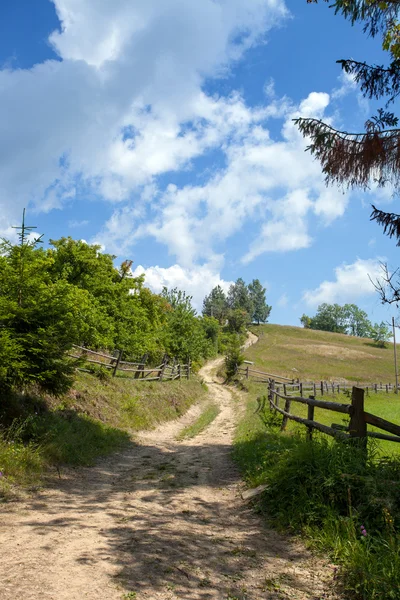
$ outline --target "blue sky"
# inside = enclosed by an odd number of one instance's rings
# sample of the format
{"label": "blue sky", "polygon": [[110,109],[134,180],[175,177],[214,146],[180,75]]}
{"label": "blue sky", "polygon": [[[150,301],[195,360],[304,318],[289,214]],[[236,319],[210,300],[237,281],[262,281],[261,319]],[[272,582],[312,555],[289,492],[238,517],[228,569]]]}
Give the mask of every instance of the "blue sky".
{"label": "blue sky", "polygon": [[304,150],[306,144],[291,122],[298,115],[321,117],[342,128],[359,130],[373,108],[360,96],[352,81],[343,77],[335,60],[350,57],[375,62],[385,60],[378,43],[334,14],[325,3],[309,6],[305,0],[174,0],[35,0],[2,0],[0,14],[0,234],[12,237],[12,225],[18,224],[24,206],[30,220],[47,239],[70,235],[102,246],[121,260],[134,259],[134,273],[145,272],[148,285],[158,292],[163,285],[180,287],[193,294],[197,306],[215,284],[227,285],[240,276],[248,282],[257,277],[267,286],[272,322],[297,325],[302,313],[313,314],[320,302],[354,302],[366,310],[373,321],[390,318],[390,311],[381,305],[367,276],[377,277],[380,259],[397,268],[397,248],[369,218],[371,201],[385,209],[397,211],[389,191],[347,192],[325,187],[319,166]]}

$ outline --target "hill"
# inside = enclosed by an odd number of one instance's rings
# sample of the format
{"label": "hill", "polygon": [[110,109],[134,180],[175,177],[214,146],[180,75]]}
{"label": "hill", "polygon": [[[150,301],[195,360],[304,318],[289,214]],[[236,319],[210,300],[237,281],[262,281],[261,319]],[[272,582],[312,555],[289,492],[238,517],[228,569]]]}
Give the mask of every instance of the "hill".
{"label": "hill", "polygon": [[252,331],[259,336],[259,342],[250,348],[246,353],[246,359],[254,361],[255,366],[261,370],[286,377],[307,380],[346,381],[350,383],[394,383],[394,373],[393,344],[388,344],[386,348],[377,348],[369,338],[360,338],[346,335],[308,329],[297,327],[268,324],[252,327]]}

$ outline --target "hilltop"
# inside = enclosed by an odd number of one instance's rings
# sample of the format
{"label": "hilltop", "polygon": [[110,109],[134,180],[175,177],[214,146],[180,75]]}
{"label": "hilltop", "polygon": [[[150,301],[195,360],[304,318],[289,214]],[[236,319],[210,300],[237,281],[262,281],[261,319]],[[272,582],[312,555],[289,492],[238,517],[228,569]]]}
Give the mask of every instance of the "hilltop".
{"label": "hilltop", "polygon": [[299,327],[268,324],[252,327],[252,331],[259,336],[259,342],[246,352],[246,358],[254,362],[255,366],[261,370],[275,374],[303,379],[335,381],[346,381],[352,383],[385,383],[394,382],[393,344],[389,343],[386,348],[377,348],[371,339],[314,330]]}

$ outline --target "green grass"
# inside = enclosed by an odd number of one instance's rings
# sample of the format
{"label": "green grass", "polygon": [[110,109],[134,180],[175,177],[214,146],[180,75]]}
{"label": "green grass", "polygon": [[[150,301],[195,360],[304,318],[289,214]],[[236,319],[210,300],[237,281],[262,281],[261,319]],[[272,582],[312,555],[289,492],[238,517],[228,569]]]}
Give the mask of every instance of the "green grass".
{"label": "green grass", "polygon": [[7,499],[22,487],[36,487],[40,484],[43,473],[51,466],[61,469],[63,465],[92,465],[97,458],[110,454],[130,442],[132,433],[139,430],[152,428],[164,421],[179,417],[195,402],[204,398],[207,393],[205,387],[195,377],[188,381],[140,383],[123,379],[100,380],[92,374],[78,373],[73,389],[61,398],[41,397],[34,393],[9,397],[0,407],[0,499]]}
{"label": "green grass", "polygon": [[[283,433],[279,431],[281,417],[266,409],[263,422],[254,412],[256,406],[255,395],[251,393],[246,412],[237,429],[234,447],[234,456],[249,486],[253,487],[266,483],[268,487],[259,500],[259,507],[275,527],[306,536],[311,546],[324,553],[329,553],[332,559],[340,565],[337,581],[350,593],[351,598],[362,600],[398,599],[400,587],[400,459],[383,458],[376,450],[376,445],[372,442],[369,447],[369,459],[365,462],[365,452],[353,444],[337,443],[322,434],[316,434],[313,442],[308,442],[299,428]],[[365,527],[367,535],[362,535],[361,526]]]}
{"label": "green grass", "polygon": [[220,411],[218,406],[214,404],[209,404],[204,410],[200,416],[190,425],[181,430],[176,439],[178,440],[189,439],[194,437],[200,433],[208,427],[212,421],[216,418]]}
{"label": "green grass", "polygon": [[266,324],[252,327],[252,331],[259,336],[259,341],[245,352],[247,359],[255,362],[255,368],[268,372],[302,380],[326,380],[336,381],[345,379],[349,382],[372,383],[394,383],[393,348],[391,343],[384,349],[375,347],[369,339],[295,327]]}

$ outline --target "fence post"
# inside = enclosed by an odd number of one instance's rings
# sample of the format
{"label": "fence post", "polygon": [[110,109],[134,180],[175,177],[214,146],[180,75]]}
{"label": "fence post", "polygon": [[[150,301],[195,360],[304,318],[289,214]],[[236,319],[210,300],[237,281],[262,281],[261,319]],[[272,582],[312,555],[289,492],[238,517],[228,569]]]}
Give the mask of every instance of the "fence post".
{"label": "fence post", "polygon": [[313,389],[314,399],[316,396],[316,385],[314,381],[313,385]]}
{"label": "fence post", "polygon": [[287,393],[286,384],[283,384],[283,389],[285,398],[287,395]]}
{"label": "fence post", "polygon": [[[307,419],[311,421],[314,421],[314,413],[315,407],[310,405],[308,405],[308,412]],[[311,425],[312,426],[307,426],[308,431],[307,432],[307,439],[311,441],[312,440],[313,432],[313,426]],[[308,399],[315,399],[315,397],[310,395]]]}
{"label": "fence post", "polygon": [[190,377],[191,365],[190,357],[188,357],[187,374],[187,378],[189,381]]}
{"label": "fence post", "polygon": [[321,396],[325,395],[324,394],[324,387],[323,382],[322,380],[320,385],[321,391]]}
{"label": "fence post", "polygon": [[[290,413],[291,401],[292,400],[288,397],[287,396],[285,400],[285,404],[284,408],[285,412]],[[289,419],[288,416],[284,415],[283,414],[283,418],[281,427],[281,431],[283,431],[286,429],[288,420]]]}
{"label": "fence post", "polygon": [[303,384],[301,383],[299,383],[299,391],[301,398],[303,395]]}
{"label": "fence post", "polygon": [[270,379],[270,384],[269,388],[270,392],[270,410],[274,409],[273,408],[272,404],[274,401],[274,386],[275,388],[274,380]]}
{"label": "fence post", "polygon": [[121,360],[122,354],[122,350],[120,350],[118,351],[118,355],[113,371],[113,377],[115,377]]}
{"label": "fence post", "polygon": [[364,389],[353,386],[352,390],[351,407],[349,430],[351,438],[363,438],[363,444],[366,448],[367,440],[367,425],[364,416]]}
{"label": "fence post", "polygon": [[178,378],[180,381],[181,377],[181,366],[182,365],[178,364]]}
{"label": "fence post", "polygon": [[249,379],[249,366],[247,366],[246,371],[246,379]]}

